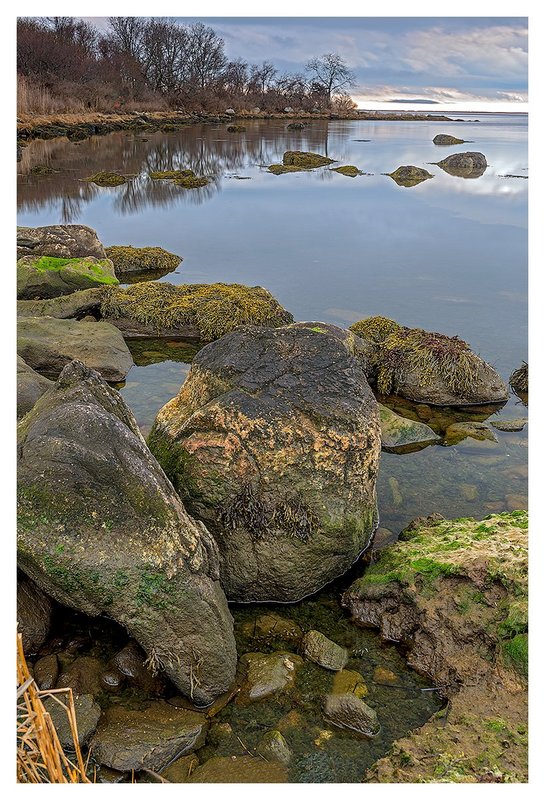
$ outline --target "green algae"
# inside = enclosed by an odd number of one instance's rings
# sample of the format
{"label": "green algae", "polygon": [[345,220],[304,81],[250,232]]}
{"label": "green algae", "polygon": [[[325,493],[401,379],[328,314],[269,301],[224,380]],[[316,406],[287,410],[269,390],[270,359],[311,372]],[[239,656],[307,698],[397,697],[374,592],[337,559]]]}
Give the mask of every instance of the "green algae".
{"label": "green algae", "polygon": [[91,260],[87,258],[60,258],[48,256],[42,256],[32,261],[31,267],[39,272],[60,272],[67,269],[78,274],[82,277],[106,285],[116,286],[119,282],[117,278],[106,273],[105,269],[111,270],[111,262],[107,259]]}

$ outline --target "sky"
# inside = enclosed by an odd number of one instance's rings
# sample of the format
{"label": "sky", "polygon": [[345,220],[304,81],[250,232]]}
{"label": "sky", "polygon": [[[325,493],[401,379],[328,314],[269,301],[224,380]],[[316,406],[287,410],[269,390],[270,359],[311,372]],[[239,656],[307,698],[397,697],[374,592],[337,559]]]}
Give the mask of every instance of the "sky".
{"label": "sky", "polygon": [[[393,102],[400,108],[418,107],[439,110],[445,103],[452,109],[478,110],[493,102],[498,110],[507,110],[511,107],[526,111],[528,80],[528,18],[495,17],[334,17],[175,17],[181,22],[202,21],[212,26],[224,40],[228,58],[242,57],[252,63],[270,59],[281,72],[300,72],[310,58],[329,52],[339,53],[356,72],[356,84],[350,92],[360,107],[371,108]],[[103,28],[105,18],[87,18]]]}

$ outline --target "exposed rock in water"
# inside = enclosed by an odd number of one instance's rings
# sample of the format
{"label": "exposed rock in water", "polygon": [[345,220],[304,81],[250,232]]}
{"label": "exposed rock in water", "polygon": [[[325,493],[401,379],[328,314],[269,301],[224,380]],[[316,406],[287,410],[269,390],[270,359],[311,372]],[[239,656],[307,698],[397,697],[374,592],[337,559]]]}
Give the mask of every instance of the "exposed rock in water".
{"label": "exposed rock in water", "polygon": [[17,317],[38,317],[47,316],[59,319],[81,319],[89,315],[99,315],[104,293],[104,287],[84,290],[46,300],[18,300],[17,305]]}
{"label": "exposed rock in water", "polygon": [[319,631],[311,630],[304,635],[302,643],[302,652],[304,657],[327,669],[335,671],[342,670],[348,660],[348,650],[332,641]]}
{"label": "exposed rock in water", "polygon": [[123,175],[111,172],[99,172],[84,179],[85,180],[93,183],[101,187],[115,187],[127,183],[127,178]]}
{"label": "exposed rock in water", "polygon": [[427,425],[401,416],[392,411],[384,405],[379,404],[381,428],[381,437],[382,449],[388,452],[411,452],[416,449],[420,449],[431,443],[439,441],[440,437]]}
{"label": "exposed rock in water", "polygon": [[117,285],[119,282],[115,276],[113,263],[108,259],[97,259],[93,257],[75,258],[68,259],[46,256],[25,256],[17,261],[17,300],[48,299],[78,291],[106,285]]}
{"label": "exposed rock in water", "polygon": [[246,653],[240,659],[240,670],[245,676],[242,683],[241,688],[236,700],[239,705],[257,701],[275,694],[293,685],[297,669],[304,663],[299,656],[288,652],[274,652],[269,654],[257,653]]}
{"label": "exposed rock in water", "polygon": [[240,601],[294,601],[310,594],[346,570],[368,544],[377,521],[375,480],[380,452],[380,431],[377,405],[365,377],[358,337],[329,324],[308,322],[276,329],[243,327],[201,350],[194,359],[188,376],[177,397],[161,408],[149,437],[149,444],[193,514],[204,521],[216,537],[222,558],[221,580],[229,599]]}
{"label": "exposed rock in water", "polygon": [[204,715],[187,709],[177,709],[162,701],[156,701],[143,710],[129,710],[118,705],[110,707],[103,715],[91,743],[93,757],[99,763],[120,771],[146,769],[159,771],[175,758],[189,753],[203,745],[208,727],[208,723]]}
{"label": "exposed rock in water", "polygon": [[436,145],[452,145],[461,144],[466,141],[447,134],[437,134],[433,139],[433,143]]}
{"label": "exposed rock in water", "polygon": [[115,288],[108,290],[101,308],[102,316],[129,336],[170,336],[184,338],[198,338],[208,342],[218,338],[239,326],[249,324],[277,327],[293,321],[292,315],[284,309],[269,292],[261,287],[248,287],[236,284],[190,284],[178,286],[169,283],[143,282],[125,289]]}
{"label": "exposed rock in water", "polygon": [[445,435],[445,443],[449,445],[457,444],[467,438],[471,438],[478,441],[487,441],[498,442],[497,437],[487,424],[479,422],[460,422],[451,424],[446,430]]}
{"label": "exposed rock in water", "polygon": [[333,168],[330,170],[349,177],[355,177],[364,173],[356,167],[352,165],[346,165],[335,168]]}
{"label": "exposed rock in water", "polygon": [[18,508],[19,518],[18,553],[20,565],[45,591],[60,602],[92,616],[103,613],[125,626],[147,653],[152,667],[163,669],[180,690],[201,704],[209,703],[229,688],[235,676],[236,656],[231,617],[219,582],[219,560],[215,543],[202,524],[189,518],[176,492],[149,451],[135,421],[119,394],[102,381],[97,373],[75,361],[65,368],[55,386],[45,394],[19,424]]}
{"label": "exposed rock in water", "polygon": [[234,125],[231,125],[227,127],[227,132],[232,133],[246,132],[246,126],[238,124]]}
{"label": "exposed rock in water", "polygon": [[54,383],[34,370],[19,356],[17,356],[17,417],[20,418],[30,410],[45,391],[47,391]]}
{"label": "exposed rock in water", "polygon": [[290,123],[286,126],[287,130],[301,130],[305,128],[307,124],[300,122],[294,122]]}
{"label": "exposed rock in water", "polygon": [[488,165],[485,157],[482,153],[476,152],[468,152],[462,153],[452,154],[436,164],[450,175],[466,178],[477,178],[483,175]]}
{"label": "exposed rock in water", "polygon": [[401,326],[392,320],[380,316],[363,319],[349,328],[365,342],[367,347],[374,347],[374,353],[368,356],[367,374],[370,381],[376,384],[378,392],[383,395],[396,394],[416,402],[442,406],[463,406],[502,402],[508,398],[508,389],[494,368],[470,350],[468,344],[456,336],[451,337],[435,332]]}
{"label": "exposed rock in water", "polygon": [[107,256],[113,263],[117,275],[122,275],[146,272],[155,272],[167,274],[175,270],[181,262],[182,258],[159,247],[147,247],[139,248],[128,246],[111,246],[106,249]]}
{"label": "exposed rock in water", "polygon": [[[380,628],[383,638],[402,642],[408,650],[408,663],[431,680],[449,701],[447,726],[441,711],[419,730],[395,744],[390,754],[375,765],[365,780],[408,782],[437,779],[439,773],[447,780],[481,782],[495,776],[498,781],[525,781],[527,773],[527,723],[526,700],[527,651],[527,511],[492,515],[481,521],[470,519],[426,521],[409,526],[401,535],[399,541],[380,553],[364,574],[343,595],[342,601],[359,624]],[[511,743],[506,751],[505,740]]]}
{"label": "exposed rock in water", "polygon": [[[101,713],[100,707],[89,694],[74,696],[74,707],[76,718],[78,744],[82,746],[88,743],[97,726]],[[44,707],[50,715],[58,735],[61,745],[68,750],[74,750],[74,741],[67,711],[53,697],[45,698]],[[68,695],[55,695],[62,702],[68,702]]]}
{"label": "exposed rock in water", "polygon": [[269,166],[267,171],[273,174],[278,175],[288,173],[292,173],[306,171],[307,168],[296,166],[290,166],[282,164],[273,164]]}
{"label": "exposed rock in water", "polygon": [[516,394],[526,396],[528,392],[528,364],[524,361],[520,367],[512,373],[509,379],[509,383],[511,387]]}
{"label": "exposed rock in water", "polygon": [[344,694],[330,694],[325,697],[324,704],[324,716],[326,720],[339,727],[357,732],[367,736],[376,736],[380,730],[380,725],[376,712],[361,699],[351,692]]}
{"label": "exposed rock in water", "polygon": [[208,760],[193,771],[189,779],[188,783],[286,783],[288,779],[288,772],[284,764],[270,762],[249,755],[230,757],[231,756],[214,757]]}
{"label": "exposed rock in water", "polygon": [[24,651],[27,656],[36,653],[45,641],[49,632],[52,609],[52,603],[48,596],[31,580],[25,576],[19,576],[17,582],[17,619],[18,631],[22,636],[22,642]]}
{"label": "exposed rock in water", "polygon": [[424,181],[433,177],[433,175],[426,170],[412,165],[399,166],[394,172],[387,174],[399,185],[405,187],[413,187]]}
{"label": "exposed rock in water", "polygon": [[122,381],[133,365],[133,359],[119,330],[106,322],[86,321],[78,321],[70,319],[56,319],[49,317],[26,317],[18,319],[17,342],[17,352],[31,368],[51,378],[57,378],[64,367],[76,358],[99,372],[106,381]]}
{"label": "exposed rock in water", "polygon": [[310,152],[298,151],[286,151],[283,156],[283,164],[286,166],[293,166],[305,169],[311,169],[327,165],[327,164],[334,163],[335,160],[322,155]]}
{"label": "exposed rock in water", "polygon": [[93,229],[86,225],[58,225],[38,227],[17,227],[17,259],[27,255],[38,256],[42,255],[63,258],[71,258],[94,257],[98,259],[106,259],[106,254],[104,248]]}
{"label": "exposed rock in water", "polygon": [[523,430],[528,421],[526,418],[518,418],[516,419],[510,419],[491,421],[491,426],[503,432],[517,432]]}

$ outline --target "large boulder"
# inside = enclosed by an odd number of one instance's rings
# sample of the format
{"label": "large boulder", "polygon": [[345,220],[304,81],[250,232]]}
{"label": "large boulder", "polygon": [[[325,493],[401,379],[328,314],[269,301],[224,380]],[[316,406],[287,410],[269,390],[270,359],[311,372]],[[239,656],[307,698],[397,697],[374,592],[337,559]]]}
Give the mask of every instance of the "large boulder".
{"label": "large boulder", "polygon": [[100,259],[106,258],[104,248],[93,229],[87,226],[75,224],[76,225],[58,225],[39,227],[17,227],[17,257],[46,255],[61,258],[78,258],[91,256]]}
{"label": "large boulder", "polygon": [[17,356],[17,418],[24,416],[33,407],[35,403],[42,395],[46,391],[53,385],[53,382],[39,374],[34,370],[19,356]]}
{"label": "large boulder", "polygon": [[487,167],[486,157],[482,153],[476,152],[454,153],[436,164],[450,175],[466,178],[478,178],[484,173]]}
{"label": "large boulder", "polygon": [[221,580],[229,599],[240,601],[295,601],[315,591],[347,569],[367,545],[377,523],[375,482],[380,452],[380,430],[377,404],[365,377],[363,347],[352,334],[334,326],[309,322],[276,329],[242,327],[199,351],[180,393],[160,410],[149,438],[149,445],[173,481],[192,514],[203,520],[217,539],[222,559]]}
{"label": "large boulder", "polygon": [[124,625],[144,649],[153,668],[163,669],[180,690],[202,705],[208,703],[228,689],[235,677],[236,655],[231,618],[219,580],[219,560],[216,545],[202,523],[196,522],[187,514],[177,494],[148,449],[133,417],[118,393],[103,382],[98,374],[76,361],[66,367],[54,387],[43,396],[19,424],[18,510],[19,514],[18,550],[20,567],[47,593],[62,603],[90,615],[104,614]]}
{"label": "large boulder", "polygon": [[404,327],[385,317],[370,317],[353,324],[350,329],[363,340],[367,348],[374,348],[374,354],[369,350],[367,376],[376,386],[379,393],[383,395],[396,394],[416,402],[442,406],[462,406],[504,402],[508,397],[508,388],[495,369],[472,351],[467,343],[456,336],[452,337],[418,328]]}
{"label": "large boulder", "polygon": [[200,284],[176,286],[168,283],[142,282],[124,289],[113,287],[107,291],[101,309],[103,318],[115,325],[128,336],[171,336],[185,338],[197,338],[208,342],[216,339],[240,325],[250,324],[277,327],[293,321],[292,315],[284,309],[268,291],[261,287],[248,287],[236,284]]}
{"label": "large boulder", "polygon": [[22,300],[48,299],[78,291],[108,285],[117,285],[119,282],[115,276],[113,263],[108,259],[97,259],[93,257],[73,258],[68,259],[48,256],[26,256],[19,259],[17,263],[17,299]]}
{"label": "large boulder", "polygon": [[35,370],[54,379],[70,361],[77,359],[99,372],[106,381],[122,381],[133,365],[133,359],[120,331],[115,327],[105,322],[87,321],[79,321],[71,319],[57,319],[50,317],[27,317],[18,319],[17,344],[17,351],[27,364]]}

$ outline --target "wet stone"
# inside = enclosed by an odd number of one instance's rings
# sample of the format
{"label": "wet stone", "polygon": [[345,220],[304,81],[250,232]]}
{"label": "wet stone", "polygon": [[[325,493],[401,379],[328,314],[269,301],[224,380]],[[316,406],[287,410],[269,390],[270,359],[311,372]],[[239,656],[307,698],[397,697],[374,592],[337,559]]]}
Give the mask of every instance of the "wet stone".
{"label": "wet stone", "polygon": [[[101,714],[101,709],[90,694],[74,696],[74,705],[76,717],[78,740],[80,746],[86,745],[95,730]],[[67,712],[52,696],[44,700],[44,706],[50,715],[58,735],[61,745],[65,748],[74,750],[74,742]],[[68,699],[68,695],[56,695],[65,704]]]}
{"label": "wet stone", "polygon": [[390,684],[394,685],[399,683],[399,679],[397,675],[392,671],[385,667],[381,666],[377,666],[374,671],[373,675],[373,679],[376,683],[383,684]]}
{"label": "wet stone", "polygon": [[253,621],[248,621],[243,624],[241,630],[245,635],[264,639],[277,639],[298,641],[302,638],[303,632],[297,624],[274,613],[262,614]]}
{"label": "wet stone", "polygon": [[57,657],[55,654],[50,654],[39,659],[34,666],[34,677],[38,687],[42,690],[46,690],[54,688],[59,675],[59,665]]}
{"label": "wet stone", "polygon": [[274,763],[250,756],[213,757],[195,770],[188,781],[194,783],[283,783],[288,781],[288,775],[285,766],[278,763]]}
{"label": "wet stone", "polygon": [[113,657],[110,666],[117,670],[121,675],[125,677],[130,685],[152,694],[160,694],[163,690],[165,685],[163,679],[159,676],[154,676],[150,670],[145,666],[146,655],[136,642],[131,641],[120,651]]}
{"label": "wet stone", "polygon": [[199,764],[199,758],[194,754],[189,754],[176,759],[172,764],[162,771],[161,775],[167,780],[172,783],[181,783],[186,782],[191,774]]}
{"label": "wet stone", "polygon": [[318,631],[310,631],[303,637],[302,648],[303,654],[306,658],[323,667],[334,671],[343,669],[347,662],[348,658],[348,651],[330,640],[323,634]]}
{"label": "wet stone", "polygon": [[336,673],[333,679],[331,694],[340,695],[350,693],[361,699],[368,694],[368,690],[362,675],[356,671],[343,669]]}
{"label": "wet stone", "polygon": [[105,691],[115,693],[120,691],[124,683],[124,677],[117,669],[108,669],[101,674],[101,684]]}
{"label": "wet stone", "polygon": [[101,764],[97,769],[97,783],[110,784],[114,784],[123,782],[128,777],[128,773],[112,769]]}
{"label": "wet stone", "polygon": [[337,695],[331,694],[327,695],[324,702],[324,715],[326,720],[339,727],[357,732],[367,736],[374,736],[380,731],[380,725],[375,711],[362,700],[351,693]]}
{"label": "wet stone", "polygon": [[503,432],[518,432],[523,430],[528,421],[525,417],[524,419],[520,419],[502,420],[492,421],[490,424],[495,428]]}
{"label": "wet stone", "polygon": [[242,684],[240,692],[237,696],[236,702],[240,704],[256,701],[275,694],[289,687],[294,683],[296,672],[303,662],[301,658],[295,654],[284,652],[277,652],[268,655],[260,653],[245,653],[240,660],[240,668],[246,671],[246,676]]}
{"label": "wet stone", "polygon": [[448,444],[455,444],[467,438],[470,438],[479,441],[486,441],[497,442],[497,437],[487,424],[476,422],[461,422],[452,424],[446,429],[445,436],[445,442]]}
{"label": "wet stone", "polygon": [[265,733],[258,747],[258,753],[262,755],[268,762],[276,762],[287,765],[291,759],[291,752],[287,743],[283,735],[277,730],[272,730]]}
{"label": "wet stone", "polygon": [[103,663],[99,660],[90,656],[80,656],[63,670],[57,682],[57,688],[72,688],[75,693],[80,694],[88,694],[95,696],[99,694],[102,688],[101,677],[104,667]]}

